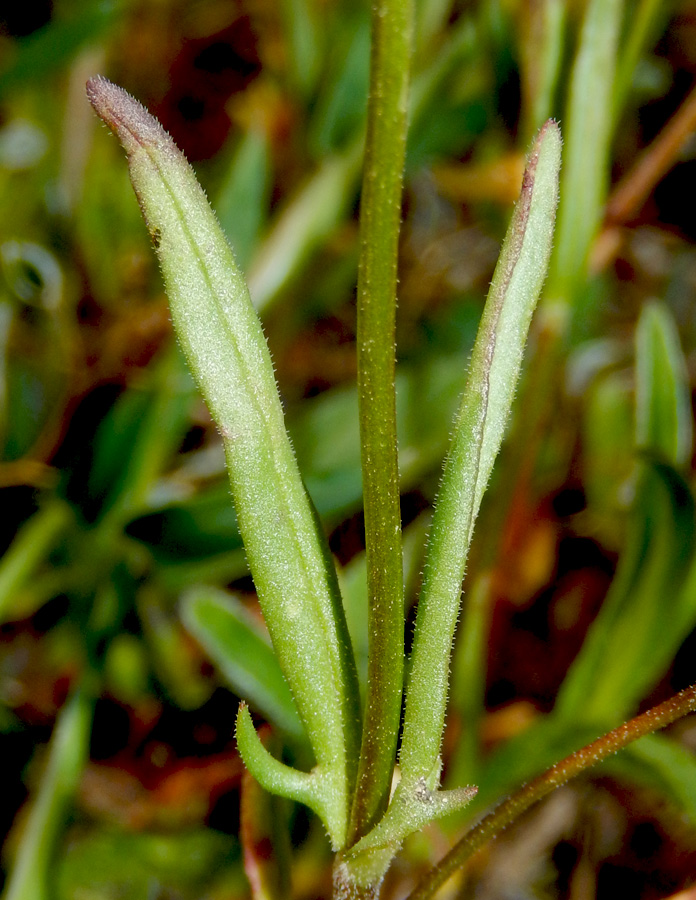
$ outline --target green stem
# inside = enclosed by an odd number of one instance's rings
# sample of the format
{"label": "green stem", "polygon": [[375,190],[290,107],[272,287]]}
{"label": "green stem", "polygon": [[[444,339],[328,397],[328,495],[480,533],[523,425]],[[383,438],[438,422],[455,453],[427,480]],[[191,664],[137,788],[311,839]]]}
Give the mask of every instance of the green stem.
{"label": "green stem", "polygon": [[403,684],[403,597],[401,536],[394,380],[395,356],[394,340],[398,244],[407,124],[407,104],[413,11],[411,0],[378,0],[373,4],[371,80],[361,206],[360,253],[358,284],[358,375],[369,611],[368,687],[358,779],[351,823],[351,840],[356,840],[372,826],[386,806],[395,759]]}
{"label": "green stem", "polygon": [[692,685],[675,696],[629,721],[568,756],[504,801],[470,830],[426,876],[419,886],[408,896],[407,900],[429,900],[448,878],[489,841],[500,833],[532,806],[561,785],[640,738],[663,728],[696,709],[696,685]]}

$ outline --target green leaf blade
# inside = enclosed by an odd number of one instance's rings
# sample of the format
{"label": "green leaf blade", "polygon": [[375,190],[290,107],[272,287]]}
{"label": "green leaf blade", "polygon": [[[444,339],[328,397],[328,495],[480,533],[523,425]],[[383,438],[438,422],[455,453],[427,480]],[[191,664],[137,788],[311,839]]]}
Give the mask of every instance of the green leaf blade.
{"label": "green leaf blade", "polygon": [[675,323],[665,307],[657,303],[650,303],[642,311],[636,330],[636,446],[677,466],[686,466],[691,456],[693,442],[691,404],[688,374]]}
{"label": "green leaf blade", "polygon": [[512,400],[531,317],[544,281],[550,255],[558,193],[558,175],[560,167],[561,137],[557,124],[550,119],[540,132],[532,148],[522,190],[493,279],[473,353],[469,375],[436,505],[419,606],[407,690],[406,713],[401,751],[402,776],[411,783],[423,777],[430,788],[438,775],[440,742],[444,724],[451,645],[458,611],[465,565],[474,524],[492,467],[499,449]]}
{"label": "green leaf blade", "polygon": [[[177,334],[198,385],[222,434],[233,497],[249,563],[274,647],[325,777],[334,779],[332,822],[344,821],[345,829],[359,741],[358,684],[336,577],[321,528],[305,490],[285,428],[272,363],[260,324],[230,247],[188,163],[156,120],[123,90],[100,77],[88,82],[88,95],[97,112],[116,133],[128,154],[131,178],[159,259]],[[340,846],[346,835],[340,831],[331,837]]]}
{"label": "green leaf blade", "polygon": [[210,587],[197,586],[188,590],[181,598],[181,616],[188,630],[199,641],[231,687],[269,720],[297,742],[305,742],[306,738],[290,693],[270,644],[245,607],[234,596]]}

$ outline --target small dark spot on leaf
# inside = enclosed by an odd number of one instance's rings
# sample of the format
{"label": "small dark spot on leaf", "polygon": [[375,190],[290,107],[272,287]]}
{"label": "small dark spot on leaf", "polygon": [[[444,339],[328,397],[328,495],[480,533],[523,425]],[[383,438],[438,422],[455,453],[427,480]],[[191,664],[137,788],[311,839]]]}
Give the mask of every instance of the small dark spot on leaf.
{"label": "small dark spot on leaf", "polygon": [[161,230],[156,226],[151,233],[152,242],[155,249],[159,248],[161,241]]}

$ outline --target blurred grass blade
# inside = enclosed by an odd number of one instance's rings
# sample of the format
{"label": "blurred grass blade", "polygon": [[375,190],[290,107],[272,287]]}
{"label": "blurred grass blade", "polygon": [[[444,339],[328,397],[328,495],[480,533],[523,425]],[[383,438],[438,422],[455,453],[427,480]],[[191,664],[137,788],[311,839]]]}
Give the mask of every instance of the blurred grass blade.
{"label": "blurred grass blade", "polygon": [[527,27],[521,34],[522,80],[523,94],[525,103],[526,133],[531,137],[554,112],[554,103],[564,46],[566,15],[566,0],[542,0],[526,5],[524,14],[527,20]]}
{"label": "blurred grass blade", "polygon": [[636,436],[639,447],[651,455],[640,466],[627,539],[614,580],[600,612],[566,678],[558,696],[556,710],[565,717],[609,724],[629,714],[664,673],[680,644],[696,622],[696,510],[690,488],[673,467],[688,460],[691,454],[691,419],[686,368],[673,323],[664,309],[651,305],[644,309],[636,331]]}
{"label": "blurred grass blade", "polygon": [[77,787],[88,752],[92,715],[92,702],[82,691],[78,691],[60,711],[49,745],[47,765],[25,826],[17,857],[9,877],[2,900],[47,900],[54,896],[53,872],[55,863],[56,841],[64,823],[65,816]]}
{"label": "blurred grass blade", "polygon": [[110,30],[127,6],[120,0],[88,0],[70,5],[71,14],[60,16],[39,30],[18,42],[15,56],[0,74],[0,96],[37,80],[45,78],[64,67],[85,46],[98,40]]}
{"label": "blurred grass blade", "polygon": [[[158,122],[126,92],[101,77],[88,81],[88,93],[95,109],[116,133],[127,151],[131,178],[160,261],[176,331],[192,371],[222,435],[232,493],[251,571],[273,645],[316,754],[332,841],[340,847],[344,840],[359,741],[358,684],[335,572],[322,529],[301,479],[286,430],[269,351],[245,284],[231,250],[188,163]],[[255,762],[267,758],[261,753],[253,753]]]}
{"label": "blurred grass blade", "polygon": [[33,576],[36,569],[46,558],[73,520],[72,510],[68,505],[60,501],[54,500],[37,511],[22,527],[16,535],[12,543],[0,560],[0,624],[17,617],[22,617],[24,610],[17,604],[26,583]]}
{"label": "blurred grass blade", "polygon": [[332,153],[344,150],[354,135],[363,133],[366,113],[365,97],[368,93],[368,78],[370,54],[370,24],[367,7],[359,8],[356,15],[343,18],[340,26],[332,37],[332,46],[327,73],[322,79],[320,95],[313,111],[308,139],[309,149],[317,159],[325,158]]}
{"label": "blurred grass blade", "polygon": [[210,587],[198,586],[189,590],[182,596],[180,606],[182,620],[189,631],[200,643],[234,692],[245,699],[270,722],[278,727],[297,742],[306,742],[306,736],[298,716],[290,693],[270,644],[261,627],[240,601],[231,595]]}
{"label": "blurred grass blade", "polygon": [[435,509],[418,610],[407,688],[405,722],[400,756],[403,780],[414,786],[423,778],[430,787],[438,777],[440,743],[444,724],[451,646],[458,611],[468,550],[481,500],[502,440],[515,388],[532,313],[543,285],[551,247],[558,191],[561,144],[560,130],[552,120],[543,127],[532,147],[520,199],[515,210],[495,272],[473,353],[468,379]]}
{"label": "blurred grass blade", "polygon": [[289,46],[292,75],[299,90],[304,97],[308,97],[315,91],[321,68],[322,60],[327,44],[326,37],[318,23],[318,18],[314,0],[280,0],[279,4],[285,32],[285,39]]}
{"label": "blurred grass blade", "polygon": [[641,56],[648,48],[653,46],[659,35],[661,26],[667,22],[676,5],[675,0],[639,0],[632,5],[631,14],[627,22],[627,35],[622,47],[617,64],[613,95],[613,113],[616,120],[621,117]]}
{"label": "blurred grass blade", "polygon": [[599,613],[559,692],[555,709],[567,719],[579,719],[609,725],[630,714],[664,673],[679,646],[696,620],[695,598],[682,590],[693,552],[696,529],[693,498],[686,483],[668,466],[645,464],[641,474],[628,535],[617,572]]}
{"label": "blurred grass blade", "polygon": [[261,311],[271,304],[281,291],[300,270],[303,264],[341,221],[356,189],[356,182],[360,167],[362,144],[356,140],[345,152],[325,159],[317,171],[290,200],[273,223],[271,230],[252,259],[248,277],[250,293],[256,309]]}
{"label": "blurred grass blade", "polygon": [[101,423],[94,442],[94,454],[88,482],[90,501],[102,502],[100,514],[103,518],[102,527],[117,531],[134,518],[148,512],[150,495],[168,463],[175,455],[188,427],[190,406],[194,396],[194,387],[177,347],[173,346],[164,352],[147,374],[142,385],[131,386],[117,401]]}
{"label": "blurred grass blade", "polygon": [[414,39],[416,43],[415,51],[416,55],[429,48],[429,44],[440,32],[444,32],[447,28],[448,22],[452,9],[452,0],[416,0],[415,7]]}
{"label": "blurred grass blade", "polygon": [[585,277],[591,246],[602,220],[607,185],[612,129],[614,122],[612,101],[618,37],[623,8],[623,0],[589,0],[580,36],[580,41],[572,71],[564,125],[564,163],[561,175],[560,200],[554,253],[550,264],[549,281],[545,294],[548,301],[562,309],[570,306]]}
{"label": "blurred grass blade", "polygon": [[675,323],[666,307],[655,302],[645,306],[639,319],[636,332],[636,447],[679,467],[687,465],[691,457],[693,443],[691,401],[689,378]]}
{"label": "blurred grass blade", "polygon": [[[241,268],[245,269],[258,242],[259,234],[265,222],[270,184],[270,160],[267,134],[262,129],[252,127],[241,139],[230,165],[228,173],[219,190],[215,206],[221,226],[235,250],[236,257]],[[238,213],[244,209],[244,216]]]}

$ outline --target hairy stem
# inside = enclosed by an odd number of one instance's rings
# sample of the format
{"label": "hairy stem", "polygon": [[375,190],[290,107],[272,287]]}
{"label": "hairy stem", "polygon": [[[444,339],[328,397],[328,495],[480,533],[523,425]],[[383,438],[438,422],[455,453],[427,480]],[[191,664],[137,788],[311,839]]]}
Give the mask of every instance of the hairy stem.
{"label": "hairy stem", "polygon": [[401,535],[394,380],[395,354],[394,339],[398,244],[407,123],[407,107],[412,21],[412,0],[380,0],[373,4],[371,80],[361,206],[360,257],[358,283],[358,380],[368,582],[369,634],[367,698],[357,786],[350,833],[351,842],[366,833],[386,807],[395,759],[403,683],[403,601]]}

